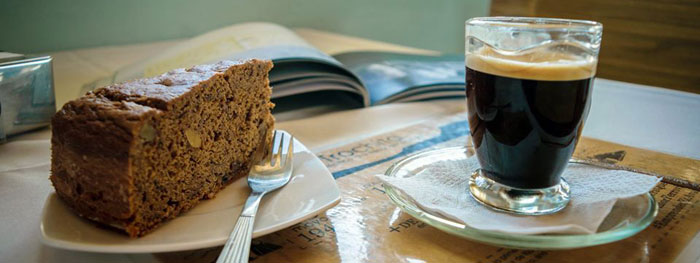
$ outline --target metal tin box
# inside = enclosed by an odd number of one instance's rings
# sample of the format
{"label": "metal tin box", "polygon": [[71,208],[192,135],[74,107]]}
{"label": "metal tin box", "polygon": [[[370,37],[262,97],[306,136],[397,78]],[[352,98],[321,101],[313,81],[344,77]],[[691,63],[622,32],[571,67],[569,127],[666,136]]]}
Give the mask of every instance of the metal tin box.
{"label": "metal tin box", "polygon": [[8,136],[49,125],[51,117],[55,112],[55,101],[53,85],[52,58],[48,56],[38,57],[28,57],[16,54],[0,52],[0,144]]}

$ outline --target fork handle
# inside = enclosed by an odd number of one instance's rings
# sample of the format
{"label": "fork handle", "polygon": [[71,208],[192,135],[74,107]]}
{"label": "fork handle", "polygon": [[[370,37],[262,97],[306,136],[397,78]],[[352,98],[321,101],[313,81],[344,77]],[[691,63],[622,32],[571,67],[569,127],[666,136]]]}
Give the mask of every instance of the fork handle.
{"label": "fork handle", "polygon": [[228,239],[221,253],[216,262],[219,263],[237,263],[248,262],[252,235],[255,218],[259,205],[261,199],[264,193],[257,192],[253,192],[247,199],[241,214],[238,219],[235,226]]}

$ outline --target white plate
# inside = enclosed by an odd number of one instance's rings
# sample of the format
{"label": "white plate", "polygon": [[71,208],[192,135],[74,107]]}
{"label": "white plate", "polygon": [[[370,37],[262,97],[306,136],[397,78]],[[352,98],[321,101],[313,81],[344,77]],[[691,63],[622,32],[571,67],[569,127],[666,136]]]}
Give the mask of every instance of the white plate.
{"label": "white plate", "polygon": [[[119,253],[147,253],[189,250],[224,245],[250,191],[244,178],[233,183],[217,194],[214,199],[204,201],[188,212],[162,225],[142,238],[132,239],[125,235],[111,230],[99,228],[93,223],[78,217],[53,193],[48,197],[44,207],[41,224],[42,242],[47,245],[64,249],[94,252]],[[252,237],[257,237],[286,228],[318,214],[338,204],[340,200],[340,192],[331,174],[321,161],[302,144],[295,140],[294,148],[295,152],[293,177],[287,186],[264,197],[257,215]]]}

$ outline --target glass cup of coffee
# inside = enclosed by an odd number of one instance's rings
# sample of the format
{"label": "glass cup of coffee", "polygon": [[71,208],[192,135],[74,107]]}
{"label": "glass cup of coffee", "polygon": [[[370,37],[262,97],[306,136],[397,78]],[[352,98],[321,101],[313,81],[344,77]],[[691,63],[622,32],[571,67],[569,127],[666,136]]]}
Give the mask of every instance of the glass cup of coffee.
{"label": "glass cup of coffee", "polygon": [[540,18],[511,17],[487,17],[470,19],[466,23],[465,63],[466,67],[466,89],[470,134],[481,168],[471,174],[469,185],[470,194],[479,202],[493,209],[524,215],[550,214],[565,208],[569,201],[570,187],[561,176],[566,168],[580,137],[584,122],[590,107],[591,94],[602,34],[602,24],[591,21]]}

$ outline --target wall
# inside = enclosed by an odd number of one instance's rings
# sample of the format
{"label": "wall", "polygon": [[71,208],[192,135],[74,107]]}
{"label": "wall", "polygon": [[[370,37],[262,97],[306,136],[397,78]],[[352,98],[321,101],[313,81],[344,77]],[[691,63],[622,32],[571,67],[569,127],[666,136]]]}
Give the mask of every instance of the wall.
{"label": "wall", "polygon": [[190,37],[220,27],[244,21],[270,21],[293,27],[306,27],[446,52],[463,52],[464,21],[470,17],[488,15],[489,0],[446,0],[434,1],[412,0],[356,0],[348,1],[326,0],[211,0],[199,1],[177,0],[51,0],[47,1],[31,0],[1,0],[0,5],[0,25],[2,29],[0,40],[0,50],[19,52],[40,52],[109,45],[127,44]]}

